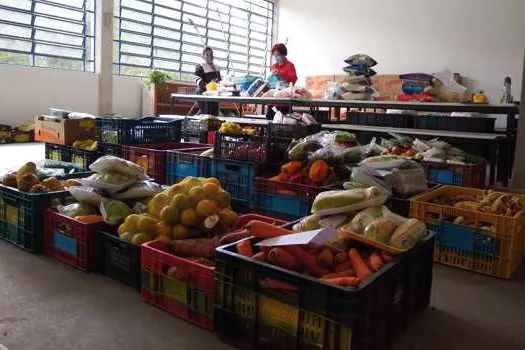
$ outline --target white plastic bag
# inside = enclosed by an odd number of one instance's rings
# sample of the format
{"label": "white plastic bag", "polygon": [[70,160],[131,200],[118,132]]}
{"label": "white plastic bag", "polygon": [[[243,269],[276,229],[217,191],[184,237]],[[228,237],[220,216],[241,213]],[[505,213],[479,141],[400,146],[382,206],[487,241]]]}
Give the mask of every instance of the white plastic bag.
{"label": "white plastic bag", "polygon": [[158,184],[152,181],[142,181],[133,184],[126,190],[124,192],[113,194],[112,198],[119,200],[139,199],[152,197],[156,194],[162,192],[162,187]]}
{"label": "white plastic bag", "polygon": [[392,186],[394,191],[397,195],[404,196],[408,196],[412,195],[428,190],[427,177],[426,179],[425,171],[420,167],[412,169],[394,169],[392,172]]}
{"label": "white plastic bag", "polygon": [[391,172],[387,171],[382,171],[366,166],[361,166],[352,168],[352,172],[350,177],[351,181],[357,182],[365,185],[378,187],[383,193],[385,195],[388,197],[392,195],[392,179]]}
{"label": "white plastic bag", "polygon": [[135,177],[136,180],[146,180],[150,179],[146,174],[142,168],[136,164],[130,161],[120,158],[113,156],[108,155],[99,158],[93,163],[88,167],[93,171],[99,174],[112,173],[120,173],[129,175]]}
{"label": "white plastic bag", "polygon": [[78,201],[78,202],[87,204],[98,207],[99,206],[104,194],[102,190],[96,188],[83,186],[74,186],[69,189],[70,195]]}
{"label": "white plastic bag", "polygon": [[[364,189],[340,190],[325,191],[321,193],[316,197],[312,206],[312,213],[321,216],[350,213],[359,210],[371,207],[383,205],[387,198],[378,187],[371,187]],[[330,203],[329,207],[323,208],[327,203]],[[353,204],[343,204],[346,202],[350,202]],[[347,198],[348,199],[340,200],[343,198]]]}
{"label": "white plastic bag", "polygon": [[117,176],[118,173],[107,173],[105,174],[94,174],[86,178],[78,179],[79,182],[84,186],[98,188],[106,190],[112,193],[119,192],[129,187],[137,181],[135,178],[128,178],[127,180],[123,179],[119,181],[112,181],[108,180],[108,175],[112,175]]}

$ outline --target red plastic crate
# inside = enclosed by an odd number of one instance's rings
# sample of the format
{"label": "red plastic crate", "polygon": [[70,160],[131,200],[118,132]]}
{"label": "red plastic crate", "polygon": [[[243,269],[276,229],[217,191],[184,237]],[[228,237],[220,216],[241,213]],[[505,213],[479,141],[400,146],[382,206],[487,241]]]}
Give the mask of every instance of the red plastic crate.
{"label": "red plastic crate", "polygon": [[[142,273],[143,276],[149,276],[147,281],[142,281],[141,294],[144,300],[160,308],[169,313],[212,331],[214,327],[213,314],[215,286],[215,267],[203,265],[195,261],[173,255],[167,252],[170,243],[162,241],[154,241],[141,245],[141,270],[149,274]],[[241,228],[248,222],[255,219],[277,224],[282,226],[285,222],[255,214],[247,214],[239,217],[234,230]],[[187,273],[184,281],[169,277],[166,273],[170,267],[178,267]]]}
{"label": "red plastic crate", "polygon": [[52,209],[48,209],[45,213],[45,226],[44,241],[45,253],[54,258],[84,271],[90,271],[94,269],[96,261],[95,249],[96,245],[96,235],[99,230],[107,228],[106,223],[92,223],[90,224],[82,223],[70,217],[61,214]]}
{"label": "red plastic crate", "polygon": [[124,159],[129,160],[139,165],[145,170],[147,174],[160,184],[164,184],[166,173],[166,152],[169,150],[173,150],[190,148],[205,147],[207,146],[212,147],[211,145],[190,143],[164,143],[162,144],[153,144],[128,146],[126,145],[122,147],[122,155]]}

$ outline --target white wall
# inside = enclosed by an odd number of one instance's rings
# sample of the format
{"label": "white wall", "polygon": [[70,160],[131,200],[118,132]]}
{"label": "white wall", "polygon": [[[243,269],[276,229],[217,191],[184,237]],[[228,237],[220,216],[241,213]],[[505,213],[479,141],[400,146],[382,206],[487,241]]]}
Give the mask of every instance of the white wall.
{"label": "white wall", "polygon": [[323,0],[279,0],[279,23],[278,36],[280,41],[288,40],[289,58],[296,66],[299,76],[299,83],[303,83],[306,76],[325,74],[342,74],[343,58],[354,53],[367,53],[380,63],[374,68],[379,73],[427,72],[431,73],[447,68],[472,80],[471,86],[485,90],[493,103],[499,103],[504,77],[509,75],[513,81],[513,95],[519,100],[521,83],[521,72],[525,42],[525,0]]}
{"label": "white wall", "polygon": [[[57,107],[71,110],[96,114],[98,110],[98,78],[97,74],[54,69],[0,64],[0,124],[20,125],[33,120],[35,115],[48,112],[49,107]],[[113,105],[114,113],[129,116],[141,115],[142,87],[140,79],[132,77],[114,76],[113,85]]]}

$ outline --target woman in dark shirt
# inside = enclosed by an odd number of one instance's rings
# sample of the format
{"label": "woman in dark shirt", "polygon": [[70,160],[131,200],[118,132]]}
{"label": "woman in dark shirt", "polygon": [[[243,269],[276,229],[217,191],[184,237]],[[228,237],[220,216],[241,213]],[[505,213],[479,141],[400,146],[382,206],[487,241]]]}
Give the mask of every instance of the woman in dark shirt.
{"label": "woman in dark shirt", "polygon": [[[220,70],[218,66],[213,63],[214,56],[213,55],[213,51],[210,47],[206,47],[202,53],[203,61],[205,62],[196,65],[195,70],[196,81],[198,86],[197,91],[198,94],[202,94],[206,89],[206,85],[211,82],[214,81],[218,83],[221,79]],[[204,114],[219,115],[219,107],[218,103],[212,102],[199,102],[200,113]]]}

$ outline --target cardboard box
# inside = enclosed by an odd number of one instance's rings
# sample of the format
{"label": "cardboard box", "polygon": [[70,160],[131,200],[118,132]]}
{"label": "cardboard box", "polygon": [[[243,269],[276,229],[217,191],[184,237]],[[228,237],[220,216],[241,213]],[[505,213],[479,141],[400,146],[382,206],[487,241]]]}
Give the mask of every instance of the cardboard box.
{"label": "cardboard box", "polygon": [[35,141],[47,142],[50,143],[64,145],[72,145],[75,141],[80,140],[95,139],[96,129],[95,120],[90,118],[78,119],[64,119],[59,117],[45,116],[37,116],[35,120]]}

